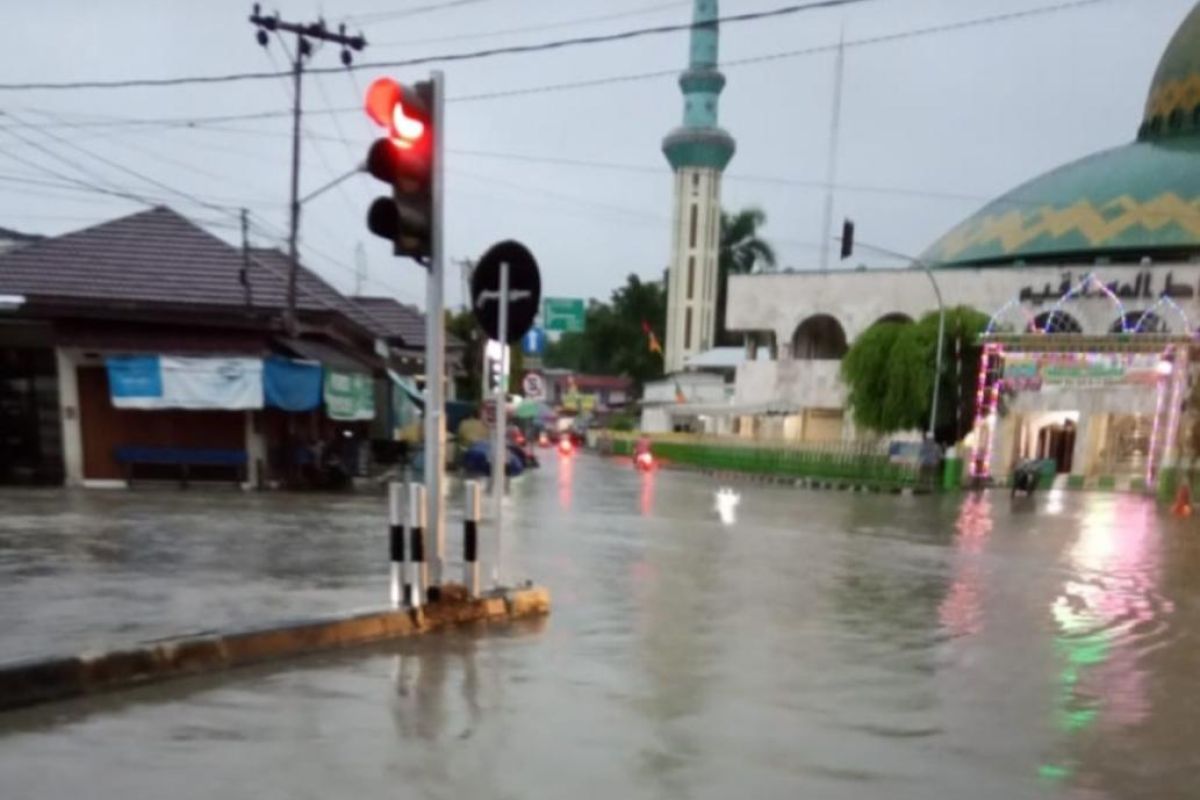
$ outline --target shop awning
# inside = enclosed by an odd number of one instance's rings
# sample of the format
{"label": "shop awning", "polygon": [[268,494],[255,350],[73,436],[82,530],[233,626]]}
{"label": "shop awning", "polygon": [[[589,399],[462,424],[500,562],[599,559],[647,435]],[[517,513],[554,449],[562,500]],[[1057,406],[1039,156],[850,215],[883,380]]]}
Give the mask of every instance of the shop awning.
{"label": "shop awning", "polygon": [[361,373],[370,374],[374,372],[373,366],[365,360],[348,354],[326,343],[314,340],[285,338],[278,340],[281,344],[301,358],[319,362],[329,370],[342,373]]}
{"label": "shop awning", "polygon": [[424,408],[424,399],[423,395],[417,388],[415,383],[412,379],[400,375],[390,368],[387,372],[389,378],[393,383],[408,399],[417,409],[423,412]]}

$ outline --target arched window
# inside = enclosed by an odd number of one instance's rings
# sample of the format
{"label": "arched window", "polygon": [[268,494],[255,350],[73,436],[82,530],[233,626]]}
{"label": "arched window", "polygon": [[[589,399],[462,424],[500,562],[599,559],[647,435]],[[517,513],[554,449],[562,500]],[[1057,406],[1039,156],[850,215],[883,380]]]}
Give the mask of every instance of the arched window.
{"label": "arched window", "polygon": [[1163,334],[1169,332],[1165,320],[1152,311],[1133,311],[1125,314],[1114,322],[1110,329],[1111,333]]}
{"label": "arched window", "polygon": [[1030,332],[1040,332],[1048,334],[1081,334],[1083,330],[1081,324],[1071,315],[1060,310],[1055,310],[1042,313],[1036,316],[1029,327]]}
{"label": "arched window", "polygon": [[843,327],[834,317],[824,314],[819,314],[808,318],[797,327],[792,340],[792,355],[795,360],[835,360],[843,358],[848,349],[846,335]]}
{"label": "arched window", "polygon": [[880,317],[872,326],[886,323],[897,324],[911,324],[914,320],[910,316],[901,312],[892,312]]}

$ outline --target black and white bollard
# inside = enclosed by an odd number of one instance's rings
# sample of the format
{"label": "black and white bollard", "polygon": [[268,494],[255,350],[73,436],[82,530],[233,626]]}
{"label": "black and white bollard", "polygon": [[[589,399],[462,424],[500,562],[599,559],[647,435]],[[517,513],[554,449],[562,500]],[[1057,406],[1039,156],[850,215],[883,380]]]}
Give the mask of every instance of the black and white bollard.
{"label": "black and white bollard", "polygon": [[410,485],[409,504],[409,529],[410,539],[409,556],[412,573],[408,582],[408,605],[413,608],[418,608],[422,605],[427,587],[427,574],[425,554],[426,502],[426,490],[424,485],[415,483]]}
{"label": "black and white bollard", "polygon": [[405,558],[405,532],[403,510],[405,484],[398,482],[390,482],[389,487],[389,541],[391,576],[390,596],[392,608],[399,609],[404,601],[407,592],[403,585],[403,574]]}
{"label": "black and white bollard", "polygon": [[480,571],[478,559],[479,550],[478,541],[478,525],[481,518],[482,506],[482,488],[479,481],[467,481],[465,485],[465,496],[463,542],[464,554],[464,584],[472,597],[478,597],[480,586]]}

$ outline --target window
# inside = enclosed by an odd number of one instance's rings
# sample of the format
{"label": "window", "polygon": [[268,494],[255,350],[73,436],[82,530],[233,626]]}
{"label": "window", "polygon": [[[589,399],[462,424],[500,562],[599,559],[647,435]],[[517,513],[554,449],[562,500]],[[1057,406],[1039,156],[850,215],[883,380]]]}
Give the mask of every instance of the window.
{"label": "window", "polygon": [[699,189],[700,179],[699,173],[693,172],[692,175],[692,186],[693,194],[697,193]]}
{"label": "window", "polygon": [[689,301],[693,299],[694,294],[695,264],[695,257],[693,256],[688,259],[688,267],[687,298]]}
{"label": "window", "polygon": [[695,203],[691,205],[690,222],[690,233],[689,237],[690,243],[690,248],[695,249],[697,242],[698,206]]}
{"label": "window", "polygon": [[694,311],[689,307],[686,311],[685,321],[684,350],[690,349],[691,345],[692,317]]}

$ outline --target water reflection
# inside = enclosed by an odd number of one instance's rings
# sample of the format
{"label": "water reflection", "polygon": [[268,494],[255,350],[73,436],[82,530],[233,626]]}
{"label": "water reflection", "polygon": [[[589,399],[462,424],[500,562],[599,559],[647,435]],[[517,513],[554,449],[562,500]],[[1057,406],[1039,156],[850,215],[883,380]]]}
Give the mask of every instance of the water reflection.
{"label": "water reflection", "polygon": [[[1065,744],[1087,745],[1083,733],[1097,728],[1116,735],[1143,722],[1150,712],[1146,671],[1141,661],[1147,645],[1167,628],[1175,605],[1159,593],[1161,574],[1160,536],[1154,524],[1153,512],[1144,502],[1122,497],[1111,503],[1097,504],[1083,518],[1080,533],[1065,558],[1073,573],[1049,608],[1058,631],[1055,642],[1061,665],[1054,715],[1055,726],[1066,736]],[[1076,758],[1063,757],[1041,766],[1039,774],[1047,780],[1065,780],[1076,773]]]}
{"label": "water reflection", "polygon": [[558,459],[557,482],[559,504],[563,511],[570,511],[572,503],[574,467],[575,459],[561,454]]}
{"label": "water reflection", "polygon": [[641,486],[639,500],[639,508],[640,514],[644,517],[648,517],[653,516],[654,512],[655,482],[655,470],[651,469],[640,472]]}
{"label": "water reflection", "polygon": [[968,496],[962,504],[956,523],[954,573],[950,587],[939,607],[939,617],[942,625],[954,636],[978,635],[982,629],[983,580],[982,555],[993,528],[993,511],[989,494],[980,493]]}

